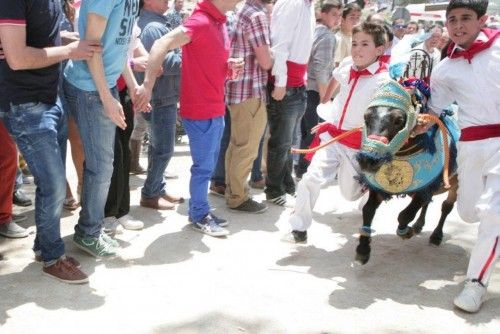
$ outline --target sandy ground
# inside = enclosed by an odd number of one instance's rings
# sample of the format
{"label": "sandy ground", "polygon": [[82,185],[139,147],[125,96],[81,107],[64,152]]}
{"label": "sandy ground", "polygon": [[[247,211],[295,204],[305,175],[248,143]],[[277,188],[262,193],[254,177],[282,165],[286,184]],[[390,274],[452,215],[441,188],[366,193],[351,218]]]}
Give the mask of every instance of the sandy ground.
{"label": "sandy ground", "polygon": [[[477,232],[477,225],[462,223],[454,209],[445,226],[445,240],[439,248],[428,246],[428,238],[439,217],[442,196],[437,198],[428,211],[428,225],[420,236],[404,241],[395,235],[397,213],[408,203],[408,199],[398,199],[382,204],[375,218],[371,261],[363,266],[353,263],[358,229],[361,225],[361,215],[355,204],[343,201],[336,186],[325,188],[317,207],[307,246],[295,246],[280,242],[280,238],[288,228],[286,220],[292,210],[272,206],[266,213],[259,215],[240,214],[227,209],[223,199],[209,195],[217,214],[230,220],[230,237],[218,239],[195,232],[187,225],[187,204],[182,204],[174,211],[155,211],[138,206],[144,176],[132,176],[131,214],[145,221],[145,229],[141,231],[126,231],[117,237],[122,247],[120,255],[112,260],[97,260],[77,250],[70,239],[79,213],[64,211],[61,226],[68,253],[82,262],[83,270],[91,275],[89,285],[74,286],[62,283],[42,275],[40,264],[34,262],[31,250],[35,232],[33,207],[14,210],[28,214],[28,221],[22,224],[32,232],[28,238],[17,240],[0,239],[0,251],[6,259],[0,262],[0,333],[103,333],[401,333],[500,333],[500,269],[498,264],[490,284],[488,298],[479,314],[471,315],[454,309],[452,301],[461,288],[471,247]],[[170,171],[179,175],[180,179],[168,181],[169,191],[188,196],[189,169],[191,162],[187,145],[179,145],[169,167]],[[34,199],[34,185],[23,187]],[[255,198],[264,200],[262,192],[255,192]],[[74,186],[74,169],[69,171]]]}

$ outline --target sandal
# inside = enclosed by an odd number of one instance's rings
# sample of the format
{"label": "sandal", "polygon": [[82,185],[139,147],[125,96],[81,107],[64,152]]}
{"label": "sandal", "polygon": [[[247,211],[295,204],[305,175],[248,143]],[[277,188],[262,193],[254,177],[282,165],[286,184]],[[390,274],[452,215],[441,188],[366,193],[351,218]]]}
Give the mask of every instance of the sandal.
{"label": "sandal", "polygon": [[67,210],[72,211],[76,209],[80,206],[80,203],[76,201],[73,197],[69,197],[71,198],[66,198],[63,203],[63,208]]}

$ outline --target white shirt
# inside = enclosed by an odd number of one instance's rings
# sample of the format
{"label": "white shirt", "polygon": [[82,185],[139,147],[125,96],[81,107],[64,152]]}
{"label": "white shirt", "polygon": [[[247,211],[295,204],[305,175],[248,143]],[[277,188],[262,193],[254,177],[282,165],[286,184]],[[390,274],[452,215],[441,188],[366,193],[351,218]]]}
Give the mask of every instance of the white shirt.
{"label": "white shirt", "polygon": [[[462,57],[452,59],[448,58],[443,59],[434,69],[431,76],[431,98],[429,102],[430,108],[437,114],[456,100],[459,108],[458,119],[460,129],[472,126],[494,124],[500,124],[500,38],[497,38],[490,48],[475,55],[470,63]],[[487,39],[485,35],[481,33],[479,38]]]}
{"label": "white shirt", "polygon": [[[364,125],[364,114],[377,88],[383,83],[390,80],[389,72],[385,71],[369,76],[364,76],[360,77],[352,91],[352,94],[347,107],[341,128],[343,130],[348,130]],[[354,78],[349,84],[350,69],[353,65],[352,57],[346,57],[333,72],[333,77],[340,83],[340,90],[338,94],[331,104],[325,104],[318,106],[317,112],[320,117],[338,127],[344,108],[349,96],[351,89],[355,82]],[[371,73],[375,73],[380,67],[379,62],[375,62],[366,69]]]}
{"label": "white shirt", "polygon": [[278,0],[273,9],[270,28],[271,32],[271,49],[274,56],[274,63],[272,73],[275,77],[275,85],[279,87],[285,87],[287,80],[287,68],[286,61],[291,61],[300,64],[307,64],[310,56],[312,46],[315,27],[315,23],[314,2],[307,0]]}

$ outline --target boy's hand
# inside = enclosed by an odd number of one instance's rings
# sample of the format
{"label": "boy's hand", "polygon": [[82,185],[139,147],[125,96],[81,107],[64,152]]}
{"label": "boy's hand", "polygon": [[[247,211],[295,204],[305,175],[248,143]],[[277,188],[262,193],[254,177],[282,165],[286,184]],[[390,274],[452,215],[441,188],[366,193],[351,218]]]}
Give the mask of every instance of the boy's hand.
{"label": "boy's hand", "polygon": [[286,87],[279,87],[275,86],[271,95],[273,99],[277,101],[281,101],[284,97],[286,93]]}
{"label": "boy's hand", "polygon": [[104,111],[105,115],[114,123],[119,127],[124,130],[127,126],[125,121],[125,117],[122,106],[118,100],[116,100],[113,96],[109,96],[111,97],[107,98],[103,101]]}
{"label": "boy's hand", "polygon": [[71,43],[66,46],[69,50],[69,59],[78,60],[87,60],[93,57],[94,53],[102,53],[102,47],[99,41],[79,40],[81,41],[76,41]]}
{"label": "boy's hand", "polygon": [[134,100],[134,110],[137,111],[144,112],[148,112],[152,109],[149,103],[151,99],[152,93],[152,91],[147,88],[143,85],[141,85],[135,89],[133,102]]}

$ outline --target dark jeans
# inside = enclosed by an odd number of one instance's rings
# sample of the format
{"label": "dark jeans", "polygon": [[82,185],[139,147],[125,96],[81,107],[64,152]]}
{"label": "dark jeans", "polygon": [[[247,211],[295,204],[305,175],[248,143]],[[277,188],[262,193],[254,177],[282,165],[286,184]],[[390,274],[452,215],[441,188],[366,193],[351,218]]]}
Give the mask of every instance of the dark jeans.
{"label": "dark jeans", "polygon": [[[307,90],[307,102],[306,109],[301,121],[300,131],[301,137],[300,148],[305,149],[309,148],[314,137],[311,133],[311,129],[319,123],[324,121],[317,115],[317,106],[319,105],[320,101],[319,93],[312,90]],[[299,161],[296,172],[297,177],[302,177],[302,175],[306,173],[310,162],[304,158],[306,155],[299,155]]]}
{"label": "dark jeans", "polygon": [[36,186],[35,211],[35,222],[37,230],[33,250],[41,253],[44,262],[49,265],[62,256],[65,252],[64,245],[60,232],[60,217],[66,190],[65,169],[65,158],[67,134],[67,119],[59,101],[53,105],[38,102],[11,105],[11,109],[5,118],[5,125],[15,140],[21,153],[30,167]]}
{"label": "dark jeans", "polygon": [[295,184],[292,175],[292,156],[290,152],[294,136],[296,132],[306,108],[306,92],[304,86],[296,88],[288,88],[284,98],[280,101],[276,101],[270,96],[274,86],[268,85],[269,101],[267,108],[268,116],[268,124],[270,132],[270,136],[268,146],[266,187],[265,193],[268,200],[282,195],[286,193],[293,194],[295,191]]}
{"label": "dark jeans", "polygon": [[[231,133],[231,126],[230,113],[226,106],[226,111],[224,119],[225,123],[225,128],[221,140],[220,145],[220,149],[218,158],[216,166],[213,174],[210,180],[215,183],[216,186],[225,186],[225,157],[227,149],[229,144]],[[251,172],[251,180],[255,182],[264,179],[261,172],[262,148],[265,134],[265,130],[259,145],[258,155],[253,164]]]}
{"label": "dark jeans", "polygon": [[125,131],[118,127],[116,129],[114,148],[113,173],[105,207],[105,217],[109,217],[113,216],[119,218],[129,213],[130,207],[130,192],[129,183],[130,161],[130,153],[129,142],[134,126],[134,115],[132,103],[128,94],[127,89],[123,89],[119,94],[124,113],[127,126]]}

